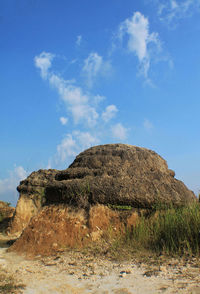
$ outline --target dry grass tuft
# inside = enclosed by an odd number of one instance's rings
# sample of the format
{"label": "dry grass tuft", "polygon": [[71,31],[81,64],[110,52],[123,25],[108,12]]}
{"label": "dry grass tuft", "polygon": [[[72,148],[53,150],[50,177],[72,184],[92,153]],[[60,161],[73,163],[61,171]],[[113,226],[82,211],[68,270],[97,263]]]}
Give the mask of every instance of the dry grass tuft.
{"label": "dry grass tuft", "polygon": [[15,281],[14,277],[9,274],[3,269],[0,266],[0,293],[5,294],[18,294],[22,293],[22,289],[26,288],[25,287],[25,285],[21,284],[16,281]]}

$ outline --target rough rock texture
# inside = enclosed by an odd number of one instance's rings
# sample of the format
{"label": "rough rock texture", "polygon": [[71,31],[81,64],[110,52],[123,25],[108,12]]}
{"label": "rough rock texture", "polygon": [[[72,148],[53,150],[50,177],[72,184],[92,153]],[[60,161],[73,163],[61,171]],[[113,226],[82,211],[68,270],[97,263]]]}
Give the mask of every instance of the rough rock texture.
{"label": "rough rock texture", "polygon": [[169,170],[166,161],[153,151],[147,149],[129,145],[119,144],[110,144],[93,147],[79,154],[69,168],[63,171],[51,170],[40,170],[31,174],[26,180],[22,181],[18,187],[20,195],[13,220],[10,228],[10,232],[20,234],[27,225],[32,217],[45,205],[56,204],[63,204],[75,207],[89,211],[91,205],[102,204],[106,205],[110,204],[117,205],[129,205],[135,208],[151,208],[157,205],[163,204],[184,205],[196,200],[194,193],[188,189],[182,182],[174,178],[175,174],[172,170]]}
{"label": "rough rock texture", "polygon": [[47,184],[45,193],[46,203],[50,204],[59,203],[63,203],[73,205],[82,208],[87,208],[91,205],[99,203],[102,204],[128,205],[139,208],[151,208],[156,205],[164,204],[183,205],[195,200],[196,198],[193,192],[189,190],[182,182],[174,178],[175,174],[172,170],[169,170],[166,161],[153,151],[147,149],[129,145],[119,144],[110,144],[93,147],[79,154],[69,168],[56,174],[55,181]]}
{"label": "rough rock texture", "polygon": [[136,211],[125,211],[122,213],[119,211],[114,211],[106,206],[100,205],[92,206],[88,213],[84,209],[80,209],[63,205],[52,205],[43,208],[38,214],[32,218],[28,226],[24,230],[18,240],[11,246],[9,250],[25,254],[30,256],[41,255],[50,255],[56,252],[61,251],[67,248],[79,248],[89,244],[100,240],[103,235],[107,234],[115,236],[120,232],[125,232],[125,228],[133,226],[137,223],[139,216]]}
{"label": "rough rock texture", "polygon": [[8,233],[20,235],[22,231],[27,225],[32,217],[32,216],[36,215],[41,208],[45,202],[45,188],[48,183],[54,180],[55,176],[58,171],[56,170],[51,169],[47,170],[41,170],[34,172],[24,180],[20,182],[20,185],[16,188],[20,194],[19,200],[18,200],[15,212],[9,228],[8,229]]}
{"label": "rough rock texture", "polygon": [[0,221],[2,221],[1,219],[8,218],[12,217],[13,214],[15,209],[13,209],[15,208],[10,206],[10,205],[11,204],[3,201],[0,201],[0,217]]}
{"label": "rough rock texture", "polygon": [[0,201],[0,232],[1,232],[7,229],[8,224],[12,217],[15,210],[15,208],[10,206],[10,204],[6,202]]}

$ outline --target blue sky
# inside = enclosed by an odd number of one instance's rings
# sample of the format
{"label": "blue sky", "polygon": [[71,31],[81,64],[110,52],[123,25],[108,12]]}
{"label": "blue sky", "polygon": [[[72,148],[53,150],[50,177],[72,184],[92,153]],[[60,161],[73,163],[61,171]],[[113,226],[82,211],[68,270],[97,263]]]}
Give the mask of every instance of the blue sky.
{"label": "blue sky", "polygon": [[108,0],[56,0],[0,0],[0,85],[1,104],[0,113],[0,199],[11,202],[14,206],[18,198],[16,187],[20,181],[33,171],[42,168],[53,168],[62,169],[67,168],[77,154],[87,148],[94,145],[120,142],[145,147],[155,151],[167,160],[170,169],[175,170],[177,178],[183,180],[185,184],[197,194],[200,188],[200,113],[200,0]]}

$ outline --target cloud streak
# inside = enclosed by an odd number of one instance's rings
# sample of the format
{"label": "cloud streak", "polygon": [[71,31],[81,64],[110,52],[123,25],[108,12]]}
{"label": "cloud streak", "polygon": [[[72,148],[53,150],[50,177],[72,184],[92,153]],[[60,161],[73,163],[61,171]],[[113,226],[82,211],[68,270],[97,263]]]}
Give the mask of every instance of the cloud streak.
{"label": "cloud streak", "polygon": [[76,124],[81,123],[85,123],[89,126],[93,126],[95,125],[99,115],[96,111],[95,107],[90,103],[91,96],[83,92],[82,88],[77,86],[73,84],[69,81],[63,79],[57,75],[55,74],[51,74],[50,78],[49,76],[49,81],[50,85],[54,87],[58,92],[60,96],[66,107],[66,110],[70,112],[73,118],[74,123]]}
{"label": "cloud streak", "polygon": [[[47,52],[43,52],[34,58],[35,66],[40,69],[41,77],[49,82],[50,86],[56,90],[65,108],[67,118],[63,116],[60,119],[61,124],[69,126],[71,131],[64,135],[63,139],[61,141],[57,146],[57,150],[55,156],[50,159],[48,166],[59,165],[71,159],[81,151],[85,149],[101,142],[102,138],[104,138],[109,131],[109,127],[104,126],[109,123],[109,121],[115,117],[118,111],[117,107],[113,104],[106,106],[104,111],[99,110],[99,103],[106,99],[105,97],[98,94],[94,95],[89,91],[78,85],[75,79],[69,80],[64,79],[60,74],[55,72],[52,68],[53,59],[55,58],[55,55]],[[103,71],[102,67],[106,67],[106,63],[101,56],[96,53],[91,53],[85,61],[83,69],[91,86],[94,79]],[[127,137],[126,129],[120,124],[113,126],[112,131],[113,137],[122,140]],[[73,123],[69,123],[71,119]]]}
{"label": "cloud streak", "polygon": [[79,46],[81,45],[82,40],[82,36],[80,35],[78,35],[76,41],[76,45]]}
{"label": "cloud streak", "polygon": [[116,114],[118,111],[117,107],[114,105],[110,105],[108,106],[107,106],[105,110],[102,114],[102,118],[105,122],[109,122],[112,118],[114,118]]}
{"label": "cloud streak", "polygon": [[83,92],[82,88],[75,85],[75,80],[65,80],[57,74],[51,71],[52,61],[55,55],[49,53],[43,52],[38,56],[36,56],[34,60],[35,62],[35,66],[40,69],[41,73],[41,77],[48,80],[51,86],[55,88],[58,92],[61,98],[65,105],[67,111],[71,113],[73,119],[75,124],[82,123],[87,123],[89,127],[95,125],[99,115],[96,111],[90,100],[91,96]]}
{"label": "cloud streak", "polygon": [[131,18],[128,18],[120,24],[118,32],[118,37],[123,44],[124,40],[125,45],[129,52],[134,54],[138,58],[140,66],[140,73],[146,78],[148,78],[148,72],[150,68],[151,58],[152,58],[151,53],[153,49],[154,44],[154,50],[158,51],[161,49],[161,45],[159,39],[158,33],[154,32],[150,34],[149,27],[149,23],[148,19],[144,15],[139,12],[135,12]]}
{"label": "cloud streak", "polygon": [[193,15],[196,11],[200,9],[200,0],[182,0],[184,1],[171,0],[165,1],[167,0],[156,0],[156,4],[158,8],[158,14],[161,21],[165,22],[170,25],[174,24],[174,23],[183,18],[189,17]]}
{"label": "cloud streak", "polygon": [[93,52],[89,54],[89,55],[84,61],[84,65],[82,70],[83,76],[85,76],[86,77],[87,85],[90,89],[92,87],[94,82],[98,75],[99,76],[103,76],[108,75],[111,70],[111,65],[108,61],[104,61],[103,57],[101,56],[98,53],[94,52]]}

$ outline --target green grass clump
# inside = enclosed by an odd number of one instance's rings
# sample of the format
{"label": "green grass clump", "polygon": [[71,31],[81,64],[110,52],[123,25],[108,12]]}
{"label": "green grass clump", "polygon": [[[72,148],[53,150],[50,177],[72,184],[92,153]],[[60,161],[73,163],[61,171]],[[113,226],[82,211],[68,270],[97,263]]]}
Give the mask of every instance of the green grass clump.
{"label": "green grass clump", "polygon": [[132,207],[128,205],[120,205],[108,204],[107,206],[112,209],[117,210],[132,210]]}
{"label": "green grass clump", "polygon": [[154,215],[148,218],[142,217],[136,226],[131,229],[133,230],[128,230],[124,237],[124,244],[136,248],[141,248],[156,252],[164,253],[169,254],[180,254],[178,255],[188,254],[199,255],[200,251],[200,203],[196,203],[190,206],[178,208],[169,208],[165,210],[157,210]]}

